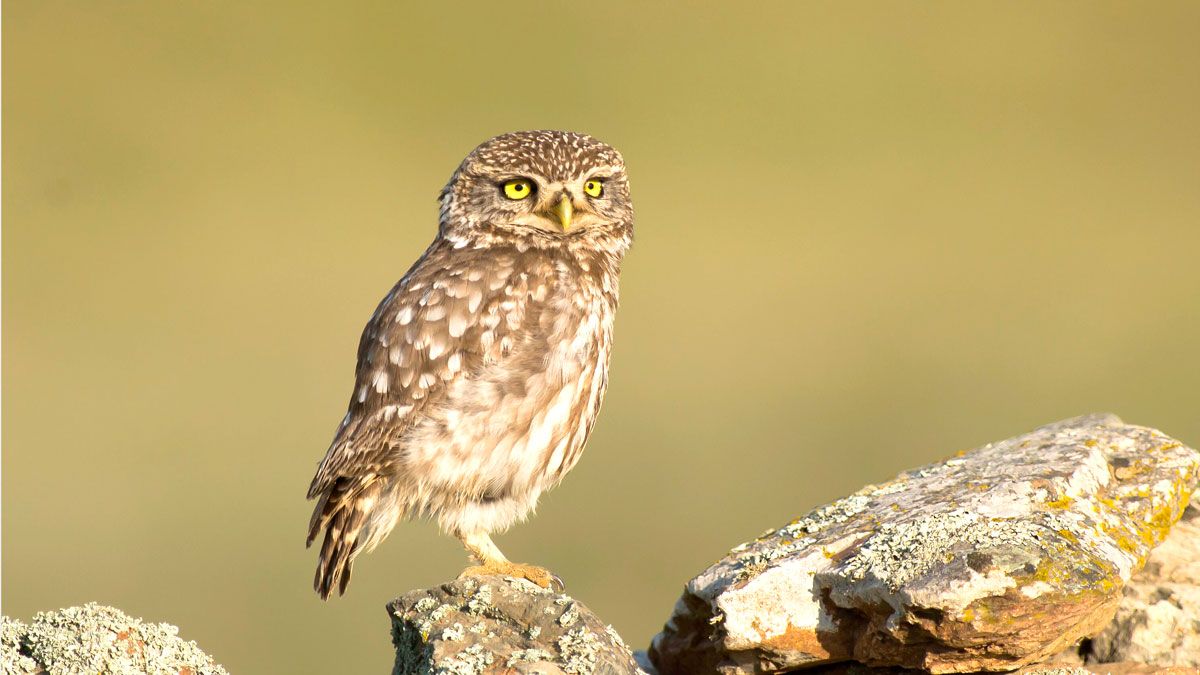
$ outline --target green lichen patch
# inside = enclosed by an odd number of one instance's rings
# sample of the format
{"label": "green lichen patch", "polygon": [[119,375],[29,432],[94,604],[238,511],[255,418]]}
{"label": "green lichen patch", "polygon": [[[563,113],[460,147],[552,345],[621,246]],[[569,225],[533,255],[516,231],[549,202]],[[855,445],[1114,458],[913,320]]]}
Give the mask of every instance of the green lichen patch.
{"label": "green lichen patch", "polygon": [[39,671],[38,663],[23,652],[23,642],[29,627],[21,621],[4,616],[0,625],[0,665],[3,675],[30,675]]}
{"label": "green lichen patch", "polygon": [[150,623],[129,617],[115,608],[90,603],[85,606],[40,613],[27,625],[4,618],[4,673],[39,672],[29,669],[30,663],[52,675],[82,673],[110,673],[116,675],[151,673],[176,673],[182,675],[225,675],[226,671],[193,642],[179,639],[177,627],[163,623]]}
{"label": "green lichen patch", "polygon": [[568,673],[580,675],[591,675],[596,668],[600,644],[595,635],[581,627],[570,631],[559,638],[557,645],[563,661],[563,670]]}
{"label": "green lichen patch", "polygon": [[495,661],[495,655],[480,644],[475,644],[467,647],[456,654],[439,662],[432,671],[432,675],[482,675]]}
{"label": "green lichen patch", "polygon": [[508,658],[505,665],[510,668],[521,663],[530,663],[550,661],[555,657],[544,649],[535,648],[529,649],[520,649],[513,652]]}

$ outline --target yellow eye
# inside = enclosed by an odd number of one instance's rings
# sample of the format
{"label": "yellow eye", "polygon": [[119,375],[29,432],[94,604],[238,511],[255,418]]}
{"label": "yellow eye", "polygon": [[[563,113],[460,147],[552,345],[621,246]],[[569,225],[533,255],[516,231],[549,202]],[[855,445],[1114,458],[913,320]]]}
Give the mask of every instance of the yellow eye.
{"label": "yellow eye", "polygon": [[503,191],[506,197],[512,200],[521,200],[527,198],[533,191],[533,185],[528,179],[514,179],[503,184]]}
{"label": "yellow eye", "polygon": [[585,193],[590,196],[596,198],[600,197],[603,193],[603,183],[597,180],[590,180],[585,182],[584,187]]}

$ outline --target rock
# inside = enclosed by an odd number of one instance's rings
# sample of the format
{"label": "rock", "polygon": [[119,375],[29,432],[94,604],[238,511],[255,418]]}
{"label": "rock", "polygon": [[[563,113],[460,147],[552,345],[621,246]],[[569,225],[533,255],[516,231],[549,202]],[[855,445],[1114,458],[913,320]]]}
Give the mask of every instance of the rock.
{"label": "rock", "polygon": [[1060,664],[1054,663],[1028,666],[1017,671],[1012,675],[1196,675],[1195,668],[1175,666],[1160,666],[1131,662],[1077,665],[1073,664]]}
{"label": "rock", "polygon": [[660,673],[769,673],[853,659],[870,665],[921,668],[937,673],[1016,669],[1042,661],[1109,623],[1126,583],[1179,516],[1200,475],[1200,455],[1156,430],[1124,424],[1113,415],[1093,415],[1067,420],[906,473],[882,485],[868,487],[742,545],[688,583],[663,631],[654,639],[649,655]]}
{"label": "rock", "polygon": [[388,604],[396,656],[393,675],[422,674],[475,675],[486,673],[561,675],[619,675],[643,673],[620,637],[577,600],[541,588],[527,581],[501,577],[478,577],[454,581],[432,589],[410,592]]}
{"label": "rock", "polygon": [[37,614],[29,625],[3,616],[2,657],[4,675],[98,673],[125,675],[148,673],[182,675],[227,675],[225,669],[218,665],[193,642],[178,638],[178,627],[163,623],[144,623],[110,607],[90,603],[84,606]]}
{"label": "rock", "polygon": [[1158,666],[1132,662],[1121,662],[1119,663],[1091,664],[1080,667],[1062,668],[1050,668],[1023,670],[1017,675],[1196,675],[1196,668],[1181,666]]}
{"label": "rock", "polygon": [[[1144,664],[1123,662],[1119,663],[1095,665],[1047,664],[1028,666],[1016,671],[1011,675],[1197,675],[1194,668],[1152,666]],[[923,675],[924,671],[913,670],[896,667],[873,667],[851,662],[844,662],[836,664],[816,667],[802,671],[807,675]],[[986,672],[978,675],[991,675]]]}
{"label": "rock", "polygon": [[1092,640],[1085,654],[1088,663],[1105,664],[1116,661],[1131,661],[1162,666],[1190,666],[1194,670],[1200,667],[1200,511],[1197,494],[1181,519],[1161,545],[1153,550],[1145,566],[1126,587],[1114,620]]}

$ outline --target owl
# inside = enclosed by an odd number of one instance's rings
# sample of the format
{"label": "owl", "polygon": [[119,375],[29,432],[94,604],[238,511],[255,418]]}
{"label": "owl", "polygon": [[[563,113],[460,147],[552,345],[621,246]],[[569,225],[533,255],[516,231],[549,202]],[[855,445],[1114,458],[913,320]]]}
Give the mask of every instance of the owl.
{"label": "owl", "polygon": [[356,556],[377,546],[401,518],[430,518],[461,541],[475,564],[463,576],[496,574],[527,579],[545,587],[562,584],[544,568],[507,561],[490,536],[529,516],[542,493],[557,485],[576,464],[596,420],[607,387],[620,268],[632,241],[634,216],[624,162],[617,150],[587,135],[561,131],[528,131],[505,134],[487,141],[467,155],[440,194],[439,230],[432,244],[382,300],[363,331],[358,348],[355,384],[348,409],[309,487],[308,498],[317,500],[306,537],[309,546],[324,532],[313,587],[322,598],[345,592]]}

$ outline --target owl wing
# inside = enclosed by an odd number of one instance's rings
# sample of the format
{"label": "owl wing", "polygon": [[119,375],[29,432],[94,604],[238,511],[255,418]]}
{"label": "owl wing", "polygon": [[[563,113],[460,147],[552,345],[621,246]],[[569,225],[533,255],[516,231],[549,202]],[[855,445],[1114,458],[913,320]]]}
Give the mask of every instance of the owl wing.
{"label": "owl wing", "polygon": [[359,343],[354,391],[347,412],[308,490],[310,500],[331,489],[339,479],[383,475],[395,458],[394,448],[402,435],[419,418],[423,410],[441,400],[454,380],[470,376],[483,360],[479,350],[480,340],[479,311],[490,285],[475,269],[487,263],[486,254],[468,255],[466,251],[452,251],[452,247],[439,238],[384,298],[364,329]]}
{"label": "owl wing", "polygon": [[454,249],[451,243],[438,239],[381,303],[364,330],[359,346],[355,388],[347,413],[310,486],[307,497],[318,499],[309,526],[307,544],[326,531],[313,586],[325,598],[337,587],[344,592],[355,555],[383,540],[396,518],[379,499],[389,481],[400,469],[405,434],[415,423],[446,400],[450,389],[459,380],[475,378],[488,366],[509,358],[514,344],[525,343],[530,322],[537,323],[545,291],[530,295],[529,274],[514,272],[528,264],[518,259],[529,251]]}

